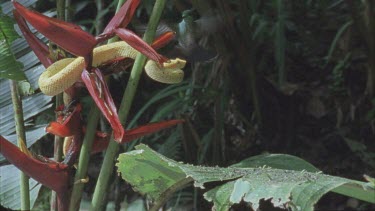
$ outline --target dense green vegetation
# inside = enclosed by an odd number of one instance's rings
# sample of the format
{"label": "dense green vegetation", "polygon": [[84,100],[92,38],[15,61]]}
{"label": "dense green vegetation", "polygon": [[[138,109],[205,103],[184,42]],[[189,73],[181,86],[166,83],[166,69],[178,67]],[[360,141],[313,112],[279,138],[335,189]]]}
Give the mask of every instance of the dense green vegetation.
{"label": "dense green vegetation", "polygon": [[[121,176],[113,175],[107,197],[108,207],[118,210],[120,206],[140,210],[152,199],[157,201],[162,193],[177,184],[184,188],[168,192],[169,200],[164,199],[166,209],[209,210],[215,201],[222,199],[222,210],[234,204],[234,210],[249,209],[249,205],[241,201],[243,195],[227,195],[214,198],[214,192],[225,186],[248,185],[256,173],[244,173],[239,177],[228,176],[224,167],[243,168],[263,168],[269,178],[279,174],[276,184],[283,192],[278,195],[272,190],[264,198],[296,194],[300,190],[286,190],[289,184],[316,181],[333,181],[330,187],[335,188],[343,184],[356,184],[353,180],[366,182],[364,175],[375,176],[375,3],[371,0],[356,1],[348,0],[315,1],[310,0],[204,0],[171,0],[166,3],[157,34],[168,28],[176,32],[176,39],[159,51],[170,58],[180,57],[188,61],[183,82],[175,85],[165,85],[152,81],[143,73],[126,122],[126,128],[167,119],[184,119],[186,123],[120,146],[120,159]],[[18,39],[11,45],[12,55],[23,63],[26,76],[35,92],[23,97],[24,101],[27,145],[37,154],[53,157],[53,136],[45,134],[43,127],[54,118],[55,101],[38,92],[37,78],[44,69],[40,65],[24,40]],[[66,20],[78,24],[92,34],[99,34],[116,11],[117,0],[73,1],[65,11]],[[375,208],[371,197],[375,198],[374,183],[367,183],[368,188],[365,192],[350,190],[355,195],[347,195],[348,190],[338,190],[323,196],[315,207],[323,210],[338,209],[370,210]],[[0,83],[1,135],[16,143],[14,122],[11,105],[8,80],[1,78]],[[173,173],[156,173],[156,178],[165,177],[162,185],[166,190],[156,190],[131,178],[139,173],[148,174],[133,160],[163,160],[157,169],[167,169]],[[109,85],[115,104],[119,105],[129,78],[130,64],[120,63],[106,67],[105,71],[116,70],[109,80]],[[89,182],[85,185],[82,207],[89,206],[105,153],[99,153],[91,157],[88,169]],[[142,0],[140,5],[128,28],[141,35],[145,32],[155,1]],[[35,10],[54,15],[57,7],[55,1],[40,1],[33,3]],[[48,209],[50,191],[42,187],[35,205],[40,209]],[[87,122],[93,102],[88,94],[81,97],[84,108],[82,115]],[[277,157],[287,164],[282,166],[266,159],[265,153],[289,154]],[[147,145],[161,155],[134,155],[142,149],[154,154],[142,145],[132,152],[140,142]],[[286,206],[270,200],[261,200],[260,207],[269,211],[273,204],[281,207]],[[199,166],[219,166],[224,168],[203,169],[175,163],[169,159]],[[289,207],[299,203],[312,206],[329,189],[324,191],[310,202],[290,202]],[[9,15],[12,7],[9,2],[1,1],[4,16]],[[99,128],[103,131],[110,131],[110,126],[101,118]],[[268,186],[262,182],[267,178],[263,174],[255,191]],[[205,186],[206,190],[190,185],[193,180]],[[253,203],[258,200],[250,197],[246,202]],[[1,70],[13,71],[4,64]],[[137,191],[150,194],[143,198]],[[208,175],[216,171],[220,172],[208,179]],[[125,175],[130,168],[134,175]],[[319,169],[325,176],[316,176]],[[251,162],[244,160],[257,155]],[[169,175],[178,175],[169,181]],[[35,201],[37,191],[31,194]],[[189,181],[182,180],[187,176],[191,176]],[[7,165],[2,156],[0,162]],[[121,164],[124,158],[131,160]],[[3,56],[0,61],[9,60]]]}

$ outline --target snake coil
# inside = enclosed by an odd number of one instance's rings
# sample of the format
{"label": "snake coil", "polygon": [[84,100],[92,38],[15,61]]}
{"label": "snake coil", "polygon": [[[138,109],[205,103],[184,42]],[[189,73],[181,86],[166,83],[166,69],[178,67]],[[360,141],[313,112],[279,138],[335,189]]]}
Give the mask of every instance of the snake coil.
{"label": "snake coil", "polygon": [[[46,71],[42,73],[39,79],[39,87],[44,94],[52,96],[59,94],[70,87],[81,78],[81,74],[85,66],[83,57],[79,57],[77,58],[68,58],[60,60],[56,62],[46,69]],[[185,73],[181,70],[187,62],[178,58],[165,63],[162,68],[154,61],[148,60],[145,67],[145,70],[148,76],[154,80],[163,83],[172,84],[182,82]],[[123,41],[119,41],[95,48],[93,52],[93,66],[95,67],[119,58],[130,58],[135,59],[138,51],[133,48]]]}

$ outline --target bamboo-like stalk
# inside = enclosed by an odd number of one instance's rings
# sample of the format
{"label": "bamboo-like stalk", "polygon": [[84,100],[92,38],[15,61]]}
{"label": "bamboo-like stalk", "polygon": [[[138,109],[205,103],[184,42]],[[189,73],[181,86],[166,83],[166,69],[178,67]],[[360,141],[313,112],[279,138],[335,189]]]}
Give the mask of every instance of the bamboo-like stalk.
{"label": "bamboo-like stalk", "polygon": [[[116,158],[119,150],[119,145],[114,141],[112,135],[110,143],[107,149],[106,153],[101,169],[94,193],[90,211],[91,210],[95,211],[102,210],[105,204],[105,200],[106,190],[108,189],[109,181],[111,177],[113,171],[115,158]],[[139,80],[141,76],[142,70],[146,60],[146,57],[139,53],[136,58],[130,76],[119,110],[119,117],[122,124],[126,122],[132,103],[134,97],[137,89]],[[148,43],[152,42],[155,35],[156,29],[160,19],[166,0],[156,0],[153,10],[151,14],[149,23],[146,31],[144,36],[144,40]]]}
{"label": "bamboo-like stalk", "polygon": [[375,39],[374,37],[375,33],[375,23],[374,19],[375,14],[374,9],[375,6],[373,1],[369,0],[363,1],[365,8],[365,20],[363,20],[363,16],[361,15],[359,10],[356,4],[357,1],[353,0],[346,0],[347,5],[348,3],[348,8],[350,8],[351,15],[357,29],[361,33],[367,48],[369,55],[368,79],[367,84],[367,91],[371,97],[375,97]]}
{"label": "bamboo-like stalk", "polygon": [[[99,35],[101,32],[103,28],[104,24],[103,22],[103,18],[98,16],[97,17],[95,21],[96,22],[95,27],[95,31],[96,35]],[[96,3],[97,13],[98,14],[102,11],[104,7],[104,3],[103,0],[96,0],[95,3]],[[116,11],[117,13],[117,10]]]}
{"label": "bamboo-like stalk", "polygon": [[[61,162],[63,153],[62,151],[63,147],[63,138],[56,135],[54,138],[54,160],[57,162]],[[52,211],[58,210],[57,209],[57,195],[55,191],[51,190],[50,209]],[[59,105],[63,104],[63,96],[62,94],[58,94],[55,98],[56,105],[56,109]],[[57,115],[56,116],[57,118]]]}
{"label": "bamboo-like stalk", "polygon": [[[81,149],[78,165],[77,171],[74,179],[75,183],[73,187],[69,208],[69,210],[74,211],[78,210],[82,196],[84,185],[81,180],[86,178],[91,150],[93,145],[95,132],[97,127],[100,115],[100,112],[97,106],[96,106],[90,110],[87,127],[86,128],[86,132]],[[120,9],[124,2],[124,0],[120,0],[117,5],[116,12]],[[112,38],[107,42],[110,43],[116,40]],[[101,0],[97,0],[97,4],[102,4]],[[106,82],[109,83],[108,77],[106,77]],[[97,34],[100,30],[100,28],[97,28]],[[99,12],[99,7],[98,10]]]}
{"label": "bamboo-like stalk", "polygon": [[[57,163],[62,161],[63,152],[63,138],[55,135],[54,140],[54,159]],[[65,4],[66,4],[65,0],[57,0],[56,2],[57,14],[57,18],[61,20],[65,20]],[[56,192],[52,191],[51,190],[50,209],[52,211],[58,210],[57,209],[57,196]],[[63,93],[56,95],[55,99],[56,107],[56,109],[59,105],[63,104]]]}
{"label": "bamboo-like stalk", "polygon": [[73,0],[65,0],[65,21],[70,22],[71,22],[72,17],[73,15],[72,16],[71,1]]}
{"label": "bamboo-like stalk", "polygon": [[373,0],[368,0],[364,3],[366,3],[366,14],[368,33],[367,37],[368,35],[369,56],[369,61],[368,80],[368,91],[370,96],[373,97],[375,96],[375,4]]}
{"label": "bamboo-like stalk", "polygon": [[[22,149],[21,145],[27,146],[26,145],[26,138],[24,124],[24,120],[21,97],[19,93],[18,84],[16,81],[10,80],[10,86],[13,106],[15,119],[17,138],[18,142],[18,146]],[[29,184],[29,177],[21,171],[20,183],[21,201],[21,210],[30,210],[30,205]]]}
{"label": "bamboo-like stalk", "polygon": [[66,4],[65,0],[57,0],[56,2],[57,14],[57,18],[61,20],[65,20],[65,4]]}
{"label": "bamboo-like stalk", "polygon": [[94,106],[90,111],[88,118],[88,122],[86,128],[86,132],[81,149],[79,158],[77,171],[75,175],[74,182],[69,208],[70,211],[74,211],[79,210],[79,207],[82,196],[83,189],[85,184],[79,181],[87,177],[87,173],[90,156],[91,151],[94,140],[95,134],[99,119],[100,113],[98,107]]}
{"label": "bamboo-like stalk", "polygon": [[285,49],[286,45],[285,28],[285,17],[284,4],[286,4],[286,2],[281,0],[277,0],[277,4],[278,18],[276,25],[275,36],[275,56],[278,67],[278,79],[279,87],[281,87],[282,88],[285,84],[287,77],[287,75],[285,67]]}

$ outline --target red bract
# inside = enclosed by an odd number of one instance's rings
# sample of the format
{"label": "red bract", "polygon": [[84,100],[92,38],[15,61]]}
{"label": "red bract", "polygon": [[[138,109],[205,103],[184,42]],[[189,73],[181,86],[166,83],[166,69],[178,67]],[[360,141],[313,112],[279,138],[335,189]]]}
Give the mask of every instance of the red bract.
{"label": "red bract", "polygon": [[69,169],[67,165],[61,163],[57,163],[46,158],[42,161],[33,157],[29,156],[24,153],[17,147],[5,139],[4,137],[0,136],[0,152],[7,160],[18,168],[23,172],[40,183],[48,187],[53,190],[58,194],[59,202],[59,210],[67,210],[67,203],[69,199],[68,195],[69,179]]}
{"label": "red bract", "polygon": [[102,34],[103,35],[99,35],[99,37],[107,34],[113,34],[114,32],[113,30],[120,27],[125,28],[129,23],[134,14],[136,9],[138,6],[140,2],[140,0],[129,0],[124,3],[124,4],[111,20],[107,25]]}
{"label": "red bract", "polygon": [[[133,129],[127,130],[125,131],[125,135],[121,142],[122,143],[126,143],[142,137],[148,135],[155,133],[159,131],[173,126],[184,122],[183,120],[168,120],[170,121],[166,121],[160,122],[147,124]],[[93,146],[92,153],[95,153],[103,151],[108,146],[109,142],[109,138],[108,134],[105,133],[97,132],[95,137],[95,141]]]}
{"label": "red bract", "polygon": [[[122,39],[126,41],[132,47],[148,57],[149,58],[161,64],[169,60],[165,57],[159,54],[151,47],[146,43],[132,31],[126,29],[118,28],[119,29],[115,29],[116,34]],[[140,43],[145,43],[141,45],[140,44]]]}
{"label": "red bract", "polygon": [[[74,108],[67,109],[61,106],[57,109],[58,117],[56,122],[51,122],[47,128],[46,131],[55,135],[66,137],[72,136],[78,132],[76,128],[78,120],[79,122],[81,121],[76,118],[80,117],[81,105],[77,104]],[[169,120],[165,121],[143,125],[136,128],[125,131],[125,134],[119,143],[125,143],[139,138],[159,131],[170,127],[183,122],[183,120]],[[109,134],[97,131],[95,135],[95,140],[93,148],[93,151],[96,152],[104,150],[107,146],[109,142]],[[81,129],[84,134],[86,131],[84,127]]]}
{"label": "red bract", "polygon": [[93,71],[91,73],[86,70],[83,71],[81,77],[91,95],[101,111],[105,117],[110,123],[113,130],[114,136],[115,141],[120,142],[123,137],[125,132],[120,122],[117,114],[117,110],[114,103],[104,79],[101,73],[98,68],[93,68]]}
{"label": "red bract", "polygon": [[14,6],[20,15],[25,19],[35,28],[53,42],[69,52],[75,55],[84,57],[89,54],[90,54],[92,50],[97,44],[95,38],[91,35],[83,30],[77,25],[68,23],[57,19],[48,17],[36,12],[29,10],[17,2],[13,1]]}
{"label": "red bract", "polygon": [[63,105],[58,107],[55,112],[58,113],[58,117],[56,122],[51,122],[46,128],[46,132],[48,132],[57,135],[61,137],[65,137],[72,136],[77,133],[80,132],[79,130],[81,123],[81,118],[80,113],[82,109],[82,108],[81,104],[77,104],[76,106],[68,106],[66,109]]}
{"label": "red bract", "polygon": [[155,133],[163,129],[165,129],[184,122],[183,120],[177,120],[179,119],[175,120],[163,121],[161,122],[151,123],[132,129],[126,131],[126,134],[123,140],[122,139],[122,143],[130,142],[131,141],[150,134]]}
{"label": "red bract", "polygon": [[164,33],[163,34],[156,38],[152,44],[151,45],[152,48],[157,49],[158,49],[165,46],[168,43],[175,38],[176,34],[175,32],[169,31]]}
{"label": "red bract", "polygon": [[[78,121],[76,116],[80,116],[79,113],[81,110],[81,105],[78,103],[75,109],[67,115],[62,112],[63,108],[62,106],[58,111],[60,114],[57,122],[51,122],[47,128],[46,131],[55,135],[66,137],[72,136],[78,133],[77,128],[73,127]],[[126,143],[147,135],[151,134],[170,127],[183,122],[183,120],[169,120],[165,121],[143,125],[139,127],[125,131],[125,134],[122,139],[117,142],[121,143]],[[96,131],[94,144],[92,152],[95,153],[104,150],[108,145],[110,136],[106,133]],[[76,127],[81,129],[83,134],[86,132],[85,127]],[[68,151],[76,151],[72,149]],[[73,152],[67,152],[71,154],[75,152]],[[76,144],[73,139],[73,144]]]}
{"label": "red bract", "polygon": [[36,37],[34,35],[30,30],[25,21],[15,9],[13,13],[16,20],[25,38],[27,38],[26,40],[35,53],[38,58],[41,62],[46,68],[50,66],[54,61],[49,57],[50,53],[48,47],[43,43]]}

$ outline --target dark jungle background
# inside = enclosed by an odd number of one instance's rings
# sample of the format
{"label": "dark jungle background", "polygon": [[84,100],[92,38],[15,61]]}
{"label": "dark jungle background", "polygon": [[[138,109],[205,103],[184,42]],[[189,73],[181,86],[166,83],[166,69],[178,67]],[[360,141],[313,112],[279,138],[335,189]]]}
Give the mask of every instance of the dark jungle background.
{"label": "dark jungle background", "polygon": [[[171,29],[177,32],[177,38],[161,52],[167,56],[185,58],[188,62],[183,83],[169,86],[156,83],[143,75],[127,126],[131,127],[152,121],[174,118],[185,118],[186,124],[136,141],[145,143],[170,158],[192,164],[228,166],[251,156],[267,153],[284,153],[294,155],[306,160],[328,174],[363,181],[363,174],[375,176],[375,0],[267,0],[169,0],[165,9],[159,31]],[[94,1],[72,1],[69,11],[70,20],[94,34],[101,32],[115,10],[116,1],[98,0]],[[322,210],[369,210],[375,207],[357,200],[331,193],[321,199],[316,208]],[[178,206],[183,209],[209,210],[211,205],[202,198],[201,190],[187,188],[180,192]],[[143,0],[129,28],[142,35],[154,2],[150,0]],[[114,178],[114,183],[108,196],[115,206],[126,195],[130,201],[140,196],[121,180]],[[111,79],[111,92],[119,104],[129,73],[125,71],[115,74]],[[90,181],[85,190],[85,198],[91,197],[103,155],[94,155],[89,170]],[[34,6],[37,11],[55,11],[55,1],[41,0]],[[52,156],[52,135],[35,147]],[[47,122],[53,118],[53,108],[37,117],[36,121]],[[264,210],[271,210],[266,201],[262,206]],[[101,129],[110,129],[104,122]],[[128,144],[128,151],[137,143]],[[239,210],[246,207],[241,205],[233,208]],[[127,69],[121,65],[109,67]]]}

